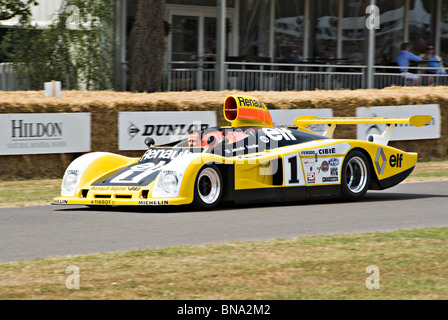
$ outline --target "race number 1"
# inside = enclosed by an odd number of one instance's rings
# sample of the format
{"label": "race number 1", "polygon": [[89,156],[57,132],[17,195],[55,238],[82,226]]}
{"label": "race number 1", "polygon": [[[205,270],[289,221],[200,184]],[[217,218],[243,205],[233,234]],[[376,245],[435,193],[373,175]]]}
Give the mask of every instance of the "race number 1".
{"label": "race number 1", "polygon": [[285,186],[292,185],[304,185],[303,173],[300,160],[298,153],[293,153],[283,157],[284,165],[284,182]]}

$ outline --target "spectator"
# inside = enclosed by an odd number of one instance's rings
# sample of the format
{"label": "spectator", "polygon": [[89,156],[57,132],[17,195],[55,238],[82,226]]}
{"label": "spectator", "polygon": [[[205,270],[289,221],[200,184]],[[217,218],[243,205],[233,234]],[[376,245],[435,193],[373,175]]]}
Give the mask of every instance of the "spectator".
{"label": "spectator", "polygon": [[[426,70],[426,74],[446,74],[443,64],[442,60],[439,56],[435,54],[435,48],[433,44],[428,44],[426,48],[426,53],[420,55],[420,56],[423,60],[428,62],[427,65],[430,68],[439,68],[437,69],[428,69]],[[428,77],[428,85],[432,85],[434,81],[434,77],[430,76],[432,77]]]}
{"label": "spectator", "polygon": [[[395,60],[398,66],[403,67],[409,67],[411,61],[412,62],[419,62],[423,60],[422,58],[410,52],[411,48],[410,44],[408,43],[403,43],[401,46],[401,50],[398,54]],[[400,68],[400,71],[407,81],[408,80],[412,80],[411,85],[418,85],[420,82],[420,77],[417,75],[410,72],[408,72],[408,70],[404,68]]]}

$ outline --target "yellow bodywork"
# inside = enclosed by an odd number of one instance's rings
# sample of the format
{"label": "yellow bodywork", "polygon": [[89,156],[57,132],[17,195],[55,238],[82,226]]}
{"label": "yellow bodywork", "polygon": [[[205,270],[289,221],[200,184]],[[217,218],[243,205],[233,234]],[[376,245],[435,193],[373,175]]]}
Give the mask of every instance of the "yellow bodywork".
{"label": "yellow bodywork", "polygon": [[[180,205],[193,203],[196,178],[203,165],[212,163],[232,169],[221,171],[234,176],[226,178],[232,185],[226,187],[236,194],[241,190],[279,188],[304,186],[312,188],[317,186],[338,185],[344,179],[341,175],[344,159],[351,150],[361,150],[369,160],[371,179],[381,182],[392,179],[396,176],[406,177],[417,163],[417,154],[403,151],[380,143],[357,140],[331,139],[322,139],[275,148],[271,150],[260,150],[256,153],[227,157],[207,153],[203,153],[189,163],[185,162],[185,167],[182,172],[182,180],[176,196],[162,197],[155,195],[155,186],[162,171],[159,172],[157,177],[146,185],[101,185],[100,181],[129,166],[138,164],[140,159],[111,154],[103,154],[89,163],[83,172],[72,195],[59,196],[53,199],[53,204],[94,205]],[[229,96],[224,105],[224,117],[231,123],[232,127],[242,127],[247,126],[272,128],[272,120],[268,110],[262,102],[255,98],[244,96]],[[321,119],[314,117],[297,117],[294,122],[300,131],[311,132],[303,128],[311,124],[326,124],[333,126],[340,124],[378,123],[393,124],[408,124],[421,127],[431,120],[430,116],[421,115],[404,119],[364,118],[331,118]],[[321,177],[321,181],[315,181],[310,177],[311,169],[320,164],[322,169],[328,171],[328,162],[333,168],[334,177]],[[294,173],[294,179],[287,179],[287,173],[291,174],[292,163],[298,168]],[[327,162],[327,168],[322,167],[323,162]],[[272,138],[281,136],[277,132]],[[388,185],[394,185],[392,180]],[[71,173],[68,168],[66,174]]]}
{"label": "yellow bodywork", "polygon": [[[294,148],[288,147],[278,148],[277,150],[265,151],[263,155],[255,158],[245,157],[237,157],[227,158],[210,154],[203,154],[199,161],[193,161],[187,168],[177,197],[162,198],[153,196],[153,190],[156,179],[147,186],[138,187],[134,186],[93,186],[91,185],[101,177],[137,162],[138,158],[130,158],[114,155],[101,158],[97,160],[85,171],[73,197],[67,196],[61,196],[53,199],[53,204],[105,205],[178,205],[189,204],[193,202],[195,181],[199,171],[205,164],[210,163],[234,166],[234,190],[288,187],[285,183],[273,185],[273,177],[276,170],[284,170],[285,162],[282,168],[276,167],[276,160],[301,151],[315,149],[315,146],[304,150],[298,145]],[[392,147],[356,140],[321,140],[322,144],[318,148],[331,147],[337,144],[346,143],[350,144],[350,150],[357,148],[364,150],[371,160],[371,172],[376,174],[379,180],[387,179],[414,167],[417,161],[417,153],[407,153]],[[318,155],[317,162],[337,157],[343,158],[346,154],[333,154],[329,155]],[[301,155],[300,160],[314,159],[316,156]],[[317,183],[312,185],[304,184],[308,187],[320,186],[324,184]],[[302,175],[306,175],[305,167],[301,165]],[[83,190],[88,190],[87,196],[83,196]]]}

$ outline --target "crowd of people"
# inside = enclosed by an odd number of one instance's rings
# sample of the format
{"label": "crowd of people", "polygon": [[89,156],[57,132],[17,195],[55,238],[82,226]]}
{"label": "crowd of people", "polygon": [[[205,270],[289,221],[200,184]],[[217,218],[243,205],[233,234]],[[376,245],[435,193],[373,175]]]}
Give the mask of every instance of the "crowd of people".
{"label": "crowd of people", "polygon": [[434,85],[434,76],[429,75],[446,74],[445,68],[442,60],[439,56],[435,54],[435,48],[433,44],[428,44],[426,47],[426,52],[419,55],[417,55],[411,52],[411,45],[408,43],[403,43],[401,46],[401,50],[396,57],[395,61],[399,67],[404,67],[399,69],[405,79],[411,81],[411,85],[419,85],[421,82],[421,76],[415,73],[409,71],[409,69],[405,68],[410,66],[412,61],[419,64],[424,64],[428,68],[423,72],[427,75],[428,85]]}

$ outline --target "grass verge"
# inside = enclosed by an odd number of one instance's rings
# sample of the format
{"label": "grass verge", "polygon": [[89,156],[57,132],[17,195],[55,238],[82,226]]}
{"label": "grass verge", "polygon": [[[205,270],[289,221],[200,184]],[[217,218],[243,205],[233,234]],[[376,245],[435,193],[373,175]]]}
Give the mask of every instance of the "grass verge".
{"label": "grass verge", "polygon": [[[448,269],[448,228],[427,228],[379,233],[303,237],[289,240],[279,239],[263,242],[237,242],[196,246],[180,246],[167,248],[65,257],[53,257],[28,261],[20,261],[0,264],[0,299],[154,299],[187,299],[191,300],[214,299],[271,299],[275,300],[310,299],[419,299],[448,299],[448,279],[445,274]],[[74,275],[66,273],[68,266],[76,266],[79,271],[79,289],[67,289],[65,281]],[[368,289],[365,282],[379,284],[379,289]],[[378,268],[375,274],[365,272],[370,265]],[[378,275],[377,282],[371,282],[368,278],[373,275]]]}

